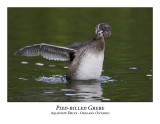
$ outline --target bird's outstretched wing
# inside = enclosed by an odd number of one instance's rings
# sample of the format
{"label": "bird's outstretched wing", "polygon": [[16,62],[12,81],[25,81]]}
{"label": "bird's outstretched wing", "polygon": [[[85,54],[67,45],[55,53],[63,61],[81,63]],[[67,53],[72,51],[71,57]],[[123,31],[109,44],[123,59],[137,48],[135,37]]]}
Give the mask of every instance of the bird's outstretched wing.
{"label": "bird's outstretched wing", "polygon": [[13,55],[18,56],[41,56],[47,59],[52,60],[67,61],[72,61],[74,57],[74,53],[77,51],[75,49],[64,47],[57,46],[43,43],[39,44],[36,44],[31,46],[27,46],[23,48],[22,48]]}

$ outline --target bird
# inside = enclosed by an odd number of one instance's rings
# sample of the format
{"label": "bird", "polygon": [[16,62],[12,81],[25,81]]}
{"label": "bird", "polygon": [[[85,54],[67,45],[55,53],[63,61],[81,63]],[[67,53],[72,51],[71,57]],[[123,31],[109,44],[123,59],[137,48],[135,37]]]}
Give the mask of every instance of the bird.
{"label": "bird", "polygon": [[99,23],[95,28],[95,30],[94,35],[92,39],[86,42],[77,42],[67,47],[58,46],[44,43],[36,44],[22,48],[15,52],[14,55],[17,56],[41,56],[46,59],[51,60],[66,61],[70,62],[70,66],[69,66],[66,74],[66,78],[68,81],[75,80],[98,80],[101,75],[103,66],[104,56],[105,46],[105,42],[104,37],[109,37],[111,34],[111,27],[109,24],[105,23]]}

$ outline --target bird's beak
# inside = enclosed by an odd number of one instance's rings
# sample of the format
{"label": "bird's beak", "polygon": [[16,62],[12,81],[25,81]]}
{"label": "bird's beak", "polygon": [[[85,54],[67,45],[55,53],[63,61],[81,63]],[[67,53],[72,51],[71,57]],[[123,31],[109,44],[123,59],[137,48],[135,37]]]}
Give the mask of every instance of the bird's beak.
{"label": "bird's beak", "polygon": [[111,35],[111,31],[104,31],[104,36],[109,37]]}

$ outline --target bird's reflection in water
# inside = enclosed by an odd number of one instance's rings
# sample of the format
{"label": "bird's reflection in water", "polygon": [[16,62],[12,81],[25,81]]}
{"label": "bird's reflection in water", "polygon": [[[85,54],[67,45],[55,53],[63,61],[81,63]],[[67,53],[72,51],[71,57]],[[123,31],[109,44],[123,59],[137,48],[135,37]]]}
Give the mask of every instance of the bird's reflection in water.
{"label": "bird's reflection in water", "polygon": [[[56,92],[56,98],[58,94],[60,100],[65,94],[65,98],[67,97],[68,100],[66,101],[81,102],[97,102],[106,101],[110,101],[110,99],[108,98],[104,98],[102,97],[103,93],[103,90],[101,86],[102,82],[103,83],[113,82],[117,80],[115,80],[110,77],[106,76],[102,76],[98,79],[100,80],[86,80],[88,81],[80,80],[73,80],[69,82],[68,82],[64,76],[60,75],[52,75],[51,77],[47,77],[43,76],[38,78],[35,78],[36,81],[40,81],[44,82],[48,84],[65,84],[65,89],[61,89],[61,87],[58,88],[57,85],[55,90],[54,88],[55,93],[53,93],[54,96]],[[50,90],[46,90],[45,88],[45,94],[47,93],[51,93],[54,91]],[[54,87],[55,89],[55,86]]]}
{"label": "bird's reflection in water", "polygon": [[67,92],[66,93],[65,95],[68,96],[68,97],[70,101],[81,102],[101,102],[103,93],[102,92],[101,83],[100,83],[96,80],[82,81],[78,80],[80,81],[71,81],[66,84],[67,85],[67,89],[72,89],[72,92],[71,93]]}

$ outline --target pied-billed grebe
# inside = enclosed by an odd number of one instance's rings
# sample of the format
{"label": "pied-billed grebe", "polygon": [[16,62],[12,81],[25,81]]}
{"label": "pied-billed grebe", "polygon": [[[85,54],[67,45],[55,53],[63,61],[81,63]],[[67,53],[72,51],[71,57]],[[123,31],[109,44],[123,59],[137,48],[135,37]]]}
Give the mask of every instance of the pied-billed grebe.
{"label": "pied-billed grebe", "polygon": [[102,71],[104,56],[105,44],[104,37],[107,37],[111,35],[111,30],[110,32],[111,27],[109,24],[101,23],[102,24],[98,24],[95,29],[95,35],[93,39],[87,42],[79,42],[75,43],[68,47],[63,47],[47,44],[44,43],[32,45],[33,46],[27,46],[23,48],[22,48],[13,55],[18,56],[41,56],[47,59],[52,60],[67,61],[71,62],[71,63],[67,71],[67,72],[66,76],[67,80],[82,80],[99,79],[100,76]]}

